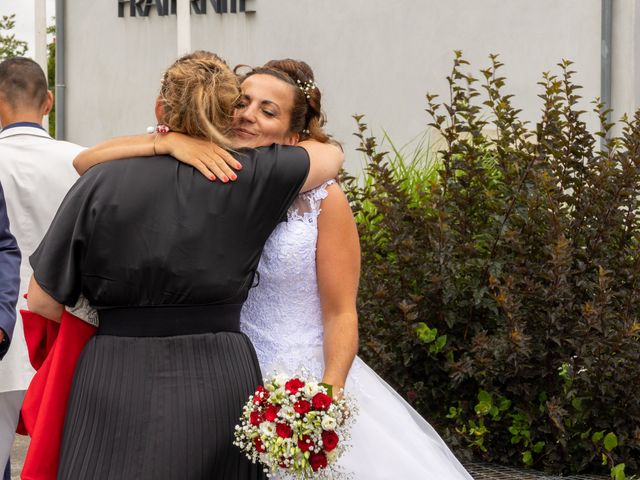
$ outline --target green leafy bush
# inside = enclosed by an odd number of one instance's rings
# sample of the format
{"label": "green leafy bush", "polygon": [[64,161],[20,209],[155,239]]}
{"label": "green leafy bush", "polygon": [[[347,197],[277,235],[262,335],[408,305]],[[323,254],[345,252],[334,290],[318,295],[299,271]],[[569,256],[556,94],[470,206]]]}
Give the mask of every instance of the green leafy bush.
{"label": "green leafy bush", "polygon": [[364,180],[344,179],[355,212],[364,255],[359,304],[362,356],[434,424],[460,456],[561,472],[610,471],[618,478],[640,470],[640,112],[621,121],[621,136],[614,138],[602,104],[596,103],[593,110],[600,122],[600,130],[592,134],[586,126],[570,62],[561,62],[559,75],[545,73],[540,83],[543,108],[540,121],[533,127],[522,121],[510,95],[504,93],[505,79],[499,75],[501,65],[496,55],[478,80],[465,71],[467,63],[458,51],[449,80],[450,100],[445,104],[428,94],[426,110],[443,143],[430,169],[398,168],[397,153],[382,152],[360,117],[356,117],[361,148],[367,159]]}

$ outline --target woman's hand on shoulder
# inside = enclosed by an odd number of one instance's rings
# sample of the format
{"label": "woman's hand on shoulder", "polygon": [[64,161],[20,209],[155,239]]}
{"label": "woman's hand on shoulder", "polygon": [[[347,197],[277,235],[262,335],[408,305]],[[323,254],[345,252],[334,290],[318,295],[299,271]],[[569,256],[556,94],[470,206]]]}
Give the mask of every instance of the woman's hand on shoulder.
{"label": "woman's hand on shoulder", "polygon": [[155,150],[157,154],[169,154],[181,162],[192,166],[197,169],[200,173],[212,181],[219,179],[223,182],[236,181],[237,175],[233,169],[242,170],[242,165],[225,149],[208,140],[192,137],[176,132],[172,132],[167,134],[159,135],[155,143]]}

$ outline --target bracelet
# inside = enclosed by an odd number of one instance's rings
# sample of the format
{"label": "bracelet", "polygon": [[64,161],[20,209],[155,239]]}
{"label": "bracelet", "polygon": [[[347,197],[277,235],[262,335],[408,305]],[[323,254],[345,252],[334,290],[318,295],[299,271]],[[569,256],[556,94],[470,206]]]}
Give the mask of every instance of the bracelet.
{"label": "bracelet", "polygon": [[171,130],[167,125],[163,124],[159,124],[155,127],[151,126],[147,127],[147,133],[154,134],[153,147],[153,155],[157,157],[156,145],[156,141],[159,134],[161,135],[169,133]]}

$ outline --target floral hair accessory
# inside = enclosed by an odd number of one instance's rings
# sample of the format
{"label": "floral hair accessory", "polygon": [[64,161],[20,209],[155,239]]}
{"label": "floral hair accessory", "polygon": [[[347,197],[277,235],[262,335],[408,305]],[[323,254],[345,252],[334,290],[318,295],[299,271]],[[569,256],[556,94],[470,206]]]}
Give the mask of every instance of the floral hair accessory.
{"label": "floral hair accessory", "polygon": [[297,82],[298,86],[308,100],[309,99],[311,95],[310,92],[317,88],[317,86],[314,81],[305,81],[303,82],[298,79]]}

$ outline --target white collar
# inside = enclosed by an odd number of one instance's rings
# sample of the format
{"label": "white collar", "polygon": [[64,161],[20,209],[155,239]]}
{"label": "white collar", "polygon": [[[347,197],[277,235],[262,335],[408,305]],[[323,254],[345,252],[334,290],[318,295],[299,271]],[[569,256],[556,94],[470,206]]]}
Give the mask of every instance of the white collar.
{"label": "white collar", "polygon": [[23,126],[15,127],[5,130],[0,131],[0,140],[6,138],[14,136],[23,135],[34,136],[43,138],[52,139],[52,138],[47,132],[42,129],[35,127]]}

